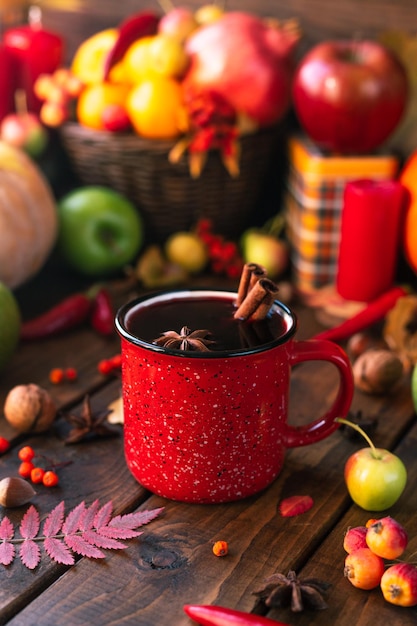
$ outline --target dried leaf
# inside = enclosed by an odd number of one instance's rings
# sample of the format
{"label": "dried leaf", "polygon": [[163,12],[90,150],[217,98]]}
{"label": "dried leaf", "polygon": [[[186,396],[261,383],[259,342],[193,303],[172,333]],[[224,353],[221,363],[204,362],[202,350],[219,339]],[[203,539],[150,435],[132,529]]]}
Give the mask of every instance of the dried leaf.
{"label": "dried leaf", "polygon": [[35,542],[27,538],[22,544],[20,548],[19,554],[22,562],[26,567],[30,569],[34,569],[38,565],[40,561],[41,555],[39,547],[36,542]]}
{"label": "dried leaf", "polygon": [[13,538],[14,534],[14,529],[13,525],[7,517],[5,517],[1,520],[0,525],[0,539],[3,540],[10,540]]}
{"label": "dried leaf", "polygon": [[32,504],[24,515],[20,525],[21,538],[14,538],[14,526],[6,516],[0,520],[0,564],[7,566],[11,564],[16,555],[15,544],[21,544],[19,553],[22,563],[31,570],[40,563],[41,553],[38,543],[43,542],[45,551],[54,561],[67,565],[73,565],[75,561],[73,552],[81,556],[102,559],[106,556],[102,549],[123,549],[128,546],[117,540],[138,537],[143,532],[135,530],[140,526],[148,523],[162,512],[163,508],[117,516],[112,519],[113,504],[109,502],[101,507],[97,499],[88,508],[84,501],[78,505],[64,518],[65,506],[64,502],[59,503],[48,515],[43,525],[43,535],[39,536],[40,520],[38,512]]}
{"label": "dried leaf", "polygon": [[44,541],[44,546],[45,550],[50,557],[57,562],[62,564],[69,565],[74,565],[75,560],[69,548],[65,544],[64,542],[56,538],[46,537]]}
{"label": "dried leaf", "polygon": [[20,530],[21,536],[25,539],[33,539],[38,534],[40,525],[40,520],[39,515],[35,507],[32,504],[28,509],[23,517],[22,521],[20,525]]}
{"label": "dried leaf", "polygon": [[292,496],[285,499],[280,502],[279,506],[279,510],[280,514],[284,517],[291,517],[299,515],[304,513],[311,509],[314,503],[313,499],[307,495],[303,495],[301,496]]}
{"label": "dried leaf", "polygon": [[0,544],[0,564],[7,566],[14,560],[15,554],[15,549],[14,545],[7,541],[2,541]]}
{"label": "dried leaf", "polygon": [[49,537],[55,535],[59,532],[62,526],[64,518],[64,514],[65,510],[63,501],[61,501],[51,512],[46,519],[44,523],[43,530],[44,536]]}

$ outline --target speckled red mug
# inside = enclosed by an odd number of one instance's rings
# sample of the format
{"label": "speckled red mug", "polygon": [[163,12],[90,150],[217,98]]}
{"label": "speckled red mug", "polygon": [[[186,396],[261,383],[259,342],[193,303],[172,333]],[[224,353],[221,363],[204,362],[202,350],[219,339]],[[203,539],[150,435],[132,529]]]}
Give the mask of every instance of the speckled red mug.
{"label": "speckled red mug", "polygon": [[[127,464],[134,477],[146,488],[155,493],[173,500],[198,503],[217,503],[238,500],[257,493],[274,481],[283,466],[285,449],[314,443],[332,434],[338,427],[335,417],[347,415],[354,394],[350,361],[340,346],[328,341],[294,340],[298,319],[286,305],[276,301],[271,311],[282,328],[275,336],[254,344],[247,339],[254,329],[248,321],[243,329],[239,325],[239,335],[244,337],[244,346],[228,348],[221,345],[207,352],[199,352],[159,346],[151,342],[157,327],[157,334],[186,325],[193,330],[187,314],[188,306],[202,305],[199,314],[199,328],[207,328],[210,322],[215,340],[217,320],[208,312],[210,302],[219,301],[232,314],[236,293],[218,290],[183,290],[165,292],[140,298],[121,307],[116,316],[116,327],[121,339],[125,453]],[[296,427],[287,423],[291,368],[296,364],[315,360],[330,361],[339,371],[339,389],[333,404],[326,414],[305,425]],[[177,319],[171,318],[170,305],[175,308]]]}

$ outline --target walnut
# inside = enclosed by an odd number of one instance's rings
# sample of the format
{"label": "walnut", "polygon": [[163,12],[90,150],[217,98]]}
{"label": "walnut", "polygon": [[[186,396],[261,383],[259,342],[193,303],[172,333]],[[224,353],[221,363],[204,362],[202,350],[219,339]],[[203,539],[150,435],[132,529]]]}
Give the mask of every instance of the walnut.
{"label": "walnut", "polygon": [[371,394],[386,394],[393,391],[403,376],[404,370],[404,366],[402,361],[398,355],[391,351],[386,349],[369,349],[360,355],[352,366],[355,386],[363,392]]}
{"label": "walnut", "polygon": [[57,412],[56,406],[50,395],[46,390],[35,384],[18,385],[11,389],[6,398],[4,406],[4,415],[8,422],[19,432],[31,432],[36,433],[43,432],[49,429],[55,419]]}

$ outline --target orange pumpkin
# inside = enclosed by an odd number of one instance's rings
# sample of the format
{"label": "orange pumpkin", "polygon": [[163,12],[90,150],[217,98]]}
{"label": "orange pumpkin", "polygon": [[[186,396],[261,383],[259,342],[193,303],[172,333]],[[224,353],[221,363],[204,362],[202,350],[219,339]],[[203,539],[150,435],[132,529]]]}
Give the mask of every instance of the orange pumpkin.
{"label": "orange pumpkin", "polygon": [[399,181],[404,185],[408,192],[407,204],[404,222],[403,241],[403,248],[406,259],[412,270],[417,273],[417,150],[409,158],[406,162],[400,174]]}
{"label": "orange pumpkin", "polygon": [[0,141],[0,281],[12,289],[17,287],[36,274],[44,264],[56,241],[58,230],[58,222],[55,199],[49,184],[36,164],[22,151]]}

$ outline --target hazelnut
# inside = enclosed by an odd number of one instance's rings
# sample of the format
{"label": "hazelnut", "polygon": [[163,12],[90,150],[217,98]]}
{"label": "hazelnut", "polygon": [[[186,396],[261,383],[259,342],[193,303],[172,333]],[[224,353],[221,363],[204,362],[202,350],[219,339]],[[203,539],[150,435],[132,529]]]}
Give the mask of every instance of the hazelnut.
{"label": "hazelnut", "polygon": [[387,349],[368,349],[359,356],[352,367],[355,386],[363,392],[371,394],[387,394],[394,390],[404,374],[404,368],[403,363],[397,354]]}
{"label": "hazelnut", "polygon": [[49,393],[44,389],[35,384],[17,385],[10,390],[6,398],[4,406],[4,414],[6,419],[14,428],[20,432],[32,432],[36,433],[43,432],[49,429],[55,419],[57,412],[56,406]]}
{"label": "hazelnut", "polygon": [[29,502],[36,493],[31,485],[24,479],[17,477],[6,477],[0,481],[0,504],[4,507],[16,507],[21,506]]}

